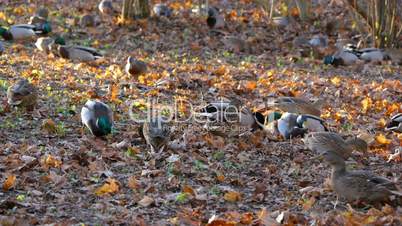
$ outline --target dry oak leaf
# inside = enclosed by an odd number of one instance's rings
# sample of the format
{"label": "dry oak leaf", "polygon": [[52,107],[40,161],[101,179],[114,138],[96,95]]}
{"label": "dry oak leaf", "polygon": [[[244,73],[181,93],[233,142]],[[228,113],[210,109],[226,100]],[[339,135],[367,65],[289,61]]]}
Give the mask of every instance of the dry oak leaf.
{"label": "dry oak leaf", "polygon": [[147,207],[154,203],[154,199],[153,198],[148,196],[144,196],[143,199],[141,199],[138,203],[140,206]]}
{"label": "dry oak leaf", "polygon": [[241,194],[239,192],[233,191],[228,191],[226,194],[225,192],[224,199],[229,202],[233,202],[240,201],[241,199]]}
{"label": "dry oak leaf", "polygon": [[118,181],[112,178],[109,178],[105,181],[107,182],[100,187],[95,190],[95,194],[99,196],[106,194],[118,192],[119,190],[119,186]]}
{"label": "dry oak leaf", "polygon": [[5,181],[4,180],[3,186],[3,190],[6,191],[10,190],[15,184],[16,178],[16,176],[15,175],[9,175]]}
{"label": "dry oak leaf", "polygon": [[376,136],[376,140],[379,144],[383,145],[387,145],[391,143],[391,140],[387,139],[383,134],[378,134],[380,135]]}
{"label": "dry oak leaf", "polygon": [[133,190],[138,190],[141,186],[139,182],[136,178],[135,176],[131,176],[128,180],[128,187],[132,189]]}
{"label": "dry oak leaf", "polygon": [[59,168],[61,167],[62,161],[51,155],[46,155],[45,157],[41,159],[41,164],[46,168],[54,167],[55,168]]}

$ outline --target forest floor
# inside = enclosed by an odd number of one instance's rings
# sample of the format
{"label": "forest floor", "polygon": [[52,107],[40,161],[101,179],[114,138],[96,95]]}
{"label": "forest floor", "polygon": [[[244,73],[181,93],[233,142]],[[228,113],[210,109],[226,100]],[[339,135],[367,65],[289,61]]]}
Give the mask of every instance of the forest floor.
{"label": "forest floor", "polygon": [[[351,206],[342,200],[334,210],[336,198],[327,181],[330,171],[326,164],[318,160],[310,160],[315,154],[304,148],[301,138],[285,141],[260,131],[239,137],[225,137],[213,135],[204,130],[201,124],[193,123],[173,125],[172,146],[159,155],[149,158],[149,149],[138,133],[139,124],[130,119],[129,110],[143,107],[149,97],[158,97],[163,104],[179,99],[197,105],[223,97],[240,99],[245,105],[255,109],[262,109],[267,96],[301,96],[307,98],[323,98],[327,102],[322,115],[330,130],[350,134],[361,134],[371,142],[369,153],[355,155],[356,161],[349,164],[351,168],[368,169],[391,179],[401,179],[402,170],[400,158],[387,162],[388,158],[402,143],[402,135],[384,132],[383,127],[390,116],[402,111],[402,69],[389,63],[336,67],[323,65],[322,59],[302,58],[291,43],[296,36],[310,37],[323,31],[324,23],[332,18],[343,24],[342,36],[350,38],[355,31],[348,29],[351,18],[341,5],[319,6],[313,16],[316,22],[301,22],[295,19],[287,28],[278,28],[267,24],[262,11],[249,0],[230,1],[224,10],[227,26],[223,31],[247,40],[251,47],[249,52],[234,52],[227,49],[222,41],[222,35],[211,33],[205,22],[205,18],[191,12],[191,0],[180,3],[169,2],[176,11],[171,18],[140,20],[126,26],[116,25],[116,18],[98,17],[102,22],[94,28],[80,28],[74,19],[89,11],[97,15],[97,1],[72,1],[46,0],[55,33],[63,34],[67,42],[95,47],[104,52],[105,58],[89,64],[76,63],[39,52],[31,42],[3,42],[7,50],[0,58],[0,167],[4,184],[0,196],[0,222],[5,225],[25,225],[58,223],[65,225],[82,223],[92,225],[205,225],[210,220],[213,225],[275,225],[277,221],[287,225],[357,225],[361,224],[384,225],[401,225],[401,206]],[[106,140],[96,139],[80,124],[80,110],[88,98],[98,98],[109,104],[114,111],[115,131]],[[28,78],[40,91],[39,103],[33,113],[7,106],[6,89],[21,77]],[[2,4],[0,11],[0,24],[26,23],[39,5],[13,1]],[[133,56],[148,62],[149,72],[137,78],[126,75],[123,69],[128,56]],[[179,105],[182,112],[187,112],[184,105]],[[332,46],[336,37],[330,36]]]}

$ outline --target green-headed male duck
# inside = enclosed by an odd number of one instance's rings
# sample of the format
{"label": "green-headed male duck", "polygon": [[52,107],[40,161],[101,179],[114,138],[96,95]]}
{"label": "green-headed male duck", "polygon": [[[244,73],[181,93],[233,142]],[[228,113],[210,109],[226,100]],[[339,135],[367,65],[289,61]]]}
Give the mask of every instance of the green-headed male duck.
{"label": "green-headed male duck", "polygon": [[280,134],[286,139],[294,138],[299,136],[303,136],[306,132],[307,134],[307,129],[299,127],[299,126],[297,122],[298,115],[293,113],[285,112],[287,113],[282,114],[277,123],[277,128]]}
{"label": "green-headed male duck", "polygon": [[309,133],[310,132],[319,132],[328,131],[328,129],[326,127],[323,119],[319,117],[312,115],[304,114],[302,114],[298,116],[296,120],[298,127],[307,129]]}
{"label": "green-headed male duck", "polygon": [[99,53],[96,49],[88,47],[80,46],[74,46],[76,45],[68,46],[67,46],[62,45],[58,46],[58,53],[62,58],[69,59],[75,61],[87,62],[88,61],[93,61],[103,57],[103,55]]}
{"label": "green-headed male duck", "polygon": [[400,132],[402,133],[402,113],[395,114],[397,115],[392,116],[390,120],[386,126],[385,130],[387,131],[391,131]]}
{"label": "green-headed male duck", "polygon": [[24,107],[28,109],[33,110],[37,102],[37,92],[36,87],[33,86],[28,80],[24,79],[20,79],[13,85],[9,87],[7,91],[7,95],[8,103],[11,105]]}
{"label": "green-headed male duck", "polygon": [[82,122],[91,132],[94,136],[99,137],[107,135],[111,133],[113,125],[113,113],[110,107],[104,103],[100,101],[92,100],[88,100],[83,107],[81,111],[81,118]]}
{"label": "green-headed male duck", "polygon": [[60,45],[65,45],[65,41],[62,37],[58,37],[55,39],[54,39],[50,37],[39,37],[35,43],[35,45],[40,51],[48,53],[50,52],[55,44]]}
{"label": "green-headed male duck", "polygon": [[39,27],[35,25],[25,24],[12,25],[8,30],[2,27],[0,27],[0,35],[6,40],[19,40],[30,39],[40,34],[46,34],[50,32],[51,32],[51,27],[49,23],[46,23],[39,26]]}

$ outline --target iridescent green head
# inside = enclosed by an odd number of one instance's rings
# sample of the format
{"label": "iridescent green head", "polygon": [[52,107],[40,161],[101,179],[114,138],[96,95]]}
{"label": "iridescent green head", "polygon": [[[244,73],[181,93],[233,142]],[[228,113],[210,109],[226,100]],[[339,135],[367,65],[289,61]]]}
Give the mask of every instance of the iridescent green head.
{"label": "iridescent green head", "polygon": [[6,29],[2,27],[0,27],[0,34],[1,36],[7,32],[7,29]]}
{"label": "iridescent green head", "polygon": [[323,61],[324,63],[324,64],[328,65],[329,64],[333,64],[334,60],[335,60],[334,56],[325,56]]}
{"label": "iridescent green head", "polygon": [[55,38],[55,44],[61,45],[65,45],[66,43],[64,38],[60,36],[59,36]]}
{"label": "iridescent green head", "polygon": [[112,129],[112,123],[110,119],[106,116],[100,116],[97,121],[97,125],[101,133],[105,135],[110,134]]}
{"label": "iridescent green head", "polygon": [[51,32],[52,30],[51,26],[49,22],[47,22],[43,24],[42,27],[43,34],[46,34]]}
{"label": "iridescent green head", "polygon": [[268,122],[269,123],[270,123],[280,119],[282,115],[282,113],[278,112],[272,112],[267,116]]}

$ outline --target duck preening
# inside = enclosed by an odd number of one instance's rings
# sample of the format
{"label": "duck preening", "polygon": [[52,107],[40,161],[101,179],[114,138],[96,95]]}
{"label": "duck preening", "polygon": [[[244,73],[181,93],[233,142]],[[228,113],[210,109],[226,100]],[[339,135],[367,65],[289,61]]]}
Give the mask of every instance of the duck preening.
{"label": "duck preening", "polygon": [[267,123],[276,122],[275,126],[280,135],[286,139],[288,139],[302,136],[307,133],[312,132],[317,132],[328,131],[324,123],[324,120],[316,116],[304,114],[299,115],[295,113],[286,112],[282,114],[283,113],[277,112],[271,112],[267,117]]}
{"label": "duck preening", "polygon": [[402,113],[399,113],[391,117],[390,121],[388,123],[385,128],[386,131],[402,132]]}
{"label": "duck preening", "polygon": [[334,55],[326,56],[324,58],[324,64],[330,64],[335,66],[344,65],[346,66],[355,64],[359,60],[366,62],[380,62],[388,58],[388,57],[384,50],[376,48],[368,48],[358,49],[355,45],[347,44],[339,49]]}
{"label": "duck preening", "polygon": [[36,45],[37,49],[46,53],[47,53],[51,52],[54,47],[53,47],[55,44],[60,45],[65,45],[65,41],[62,37],[58,37],[55,39],[54,39],[50,37],[39,37],[35,43],[35,47]]}
{"label": "duck preening", "polygon": [[307,134],[303,140],[307,148],[317,153],[321,154],[327,151],[332,151],[336,153],[341,156],[345,160],[349,158],[354,150],[358,151],[362,153],[366,153],[368,148],[367,143],[363,140],[359,138],[355,137],[349,138],[345,140],[339,134],[332,132],[313,132],[308,134]]}
{"label": "duck preening", "polygon": [[263,114],[257,111],[254,112],[249,108],[245,106],[241,106],[241,101],[235,99],[231,101],[222,101],[212,102],[208,104],[200,110],[199,116],[206,116],[209,120],[214,122],[229,123],[238,123],[239,126],[245,127],[250,129],[253,131],[257,129],[263,129],[265,125],[265,118]]}
{"label": "duck preening", "polygon": [[81,118],[82,122],[90,131],[94,136],[99,137],[107,135],[111,133],[113,125],[113,113],[110,107],[106,104],[100,101],[92,100],[88,100],[83,107],[81,111]]}
{"label": "duck preening", "polygon": [[15,106],[18,106],[25,107],[28,109],[33,109],[35,106],[37,102],[37,92],[36,87],[31,84],[28,80],[24,79],[20,79],[13,85],[8,88],[7,93],[8,104]]}
{"label": "duck preening", "polygon": [[400,190],[394,182],[384,177],[378,176],[368,171],[361,170],[357,171],[347,171],[344,159],[334,151],[327,151],[322,154],[324,160],[332,167],[331,180],[332,187],[338,196],[345,198],[348,202],[361,201],[369,203],[389,202],[391,195],[402,196],[402,194]]}

